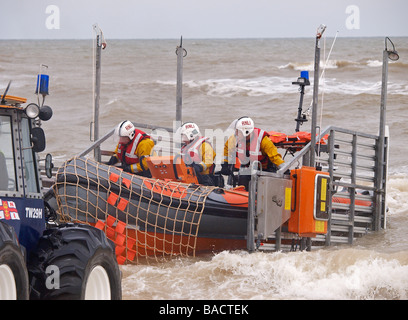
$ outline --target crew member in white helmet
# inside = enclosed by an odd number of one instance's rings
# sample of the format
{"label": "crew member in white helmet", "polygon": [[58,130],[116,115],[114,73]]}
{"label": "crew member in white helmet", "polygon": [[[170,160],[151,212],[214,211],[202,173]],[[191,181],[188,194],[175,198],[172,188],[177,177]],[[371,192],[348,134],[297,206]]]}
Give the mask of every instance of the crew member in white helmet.
{"label": "crew member in white helmet", "polygon": [[[254,127],[254,121],[250,118],[245,116],[235,120],[232,124],[233,129],[235,130],[233,135],[227,141],[224,148],[224,160],[221,172],[224,175],[232,175],[232,168],[237,162],[239,168],[248,168],[253,161],[258,161],[261,163],[263,171],[276,171],[284,162],[280,153],[269,137],[268,133],[261,129]],[[248,188],[250,175],[243,173],[242,175],[243,170],[240,170],[239,180],[239,184],[244,185],[247,190]]]}
{"label": "crew member in white helmet", "polygon": [[181,126],[180,131],[182,145],[181,150],[182,160],[188,165],[193,167],[196,173],[199,183],[205,185],[214,185],[214,179],[213,175],[215,166],[214,159],[216,155],[212,146],[209,138],[201,136],[199,128],[196,123],[190,122],[186,122]]}
{"label": "crew member in white helmet", "polygon": [[135,128],[131,121],[126,120],[121,122],[120,122],[116,130],[116,133],[119,137],[119,142],[116,148],[115,153],[111,158],[107,165],[113,165],[120,161],[122,165],[123,170],[129,172],[147,177],[151,177],[151,175],[145,158],[151,155],[154,145],[154,141],[144,132]]}

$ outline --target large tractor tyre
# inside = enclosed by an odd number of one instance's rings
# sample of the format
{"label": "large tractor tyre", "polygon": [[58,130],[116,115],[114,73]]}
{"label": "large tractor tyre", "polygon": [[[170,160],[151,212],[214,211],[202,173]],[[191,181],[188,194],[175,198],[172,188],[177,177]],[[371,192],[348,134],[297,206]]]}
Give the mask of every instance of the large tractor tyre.
{"label": "large tractor tyre", "polygon": [[30,299],[60,300],[64,299],[83,300],[118,300],[122,299],[121,284],[121,274],[116,260],[114,243],[107,239],[102,231],[88,225],[68,223],[45,231],[39,242],[37,247],[30,256],[28,267],[31,289]]}
{"label": "large tractor tyre", "polygon": [[28,300],[29,296],[29,279],[22,247],[19,244],[13,228],[0,220],[0,300]]}

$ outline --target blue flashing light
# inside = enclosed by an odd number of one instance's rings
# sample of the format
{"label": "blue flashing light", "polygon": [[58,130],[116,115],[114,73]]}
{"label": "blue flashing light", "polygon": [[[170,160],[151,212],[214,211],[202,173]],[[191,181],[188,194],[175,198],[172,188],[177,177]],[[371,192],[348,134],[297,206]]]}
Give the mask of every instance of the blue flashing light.
{"label": "blue flashing light", "polygon": [[49,93],[49,75],[43,74],[39,74],[37,77],[37,83],[36,92],[34,93],[38,94],[39,93],[43,95],[48,95]]}
{"label": "blue flashing light", "polygon": [[305,78],[305,79],[309,80],[309,72],[307,71],[301,71],[301,75],[300,76],[301,78]]}

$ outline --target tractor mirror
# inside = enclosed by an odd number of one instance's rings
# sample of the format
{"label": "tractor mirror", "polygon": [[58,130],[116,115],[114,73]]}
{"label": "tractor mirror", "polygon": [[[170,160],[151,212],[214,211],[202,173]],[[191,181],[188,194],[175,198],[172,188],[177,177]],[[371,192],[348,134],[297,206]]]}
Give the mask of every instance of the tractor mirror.
{"label": "tractor mirror", "polygon": [[41,152],[45,150],[46,143],[45,136],[43,129],[36,127],[31,130],[31,137],[32,147],[34,152]]}
{"label": "tractor mirror", "polygon": [[45,171],[46,175],[48,178],[52,178],[52,170],[54,166],[52,162],[52,156],[51,154],[47,154],[45,160]]}

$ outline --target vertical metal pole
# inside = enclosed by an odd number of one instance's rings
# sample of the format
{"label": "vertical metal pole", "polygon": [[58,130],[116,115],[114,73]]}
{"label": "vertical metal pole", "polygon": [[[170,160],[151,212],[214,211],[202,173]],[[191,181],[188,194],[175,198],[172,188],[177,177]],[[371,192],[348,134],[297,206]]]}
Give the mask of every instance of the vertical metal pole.
{"label": "vertical metal pole", "polygon": [[298,115],[296,120],[297,122],[295,132],[299,132],[300,130],[300,125],[303,124],[302,113],[302,109],[304,96],[305,90],[305,85],[300,85],[300,100],[298,110]]}
{"label": "vertical metal pole", "polygon": [[348,188],[350,195],[349,219],[350,224],[348,230],[349,228],[348,243],[353,245],[354,237],[355,214],[355,212],[356,188],[355,188],[357,181],[356,182],[357,172],[357,135],[353,134],[352,143],[352,148],[351,171],[351,179],[352,187]]}
{"label": "vertical metal pole", "polygon": [[381,99],[380,120],[379,136],[382,138],[382,143],[384,143],[385,131],[386,113],[387,97],[388,75],[388,52],[384,49],[383,55],[383,59],[382,78],[382,84]]}
{"label": "vertical metal pole", "polygon": [[256,170],[255,172],[251,172],[251,179],[249,185],[249,197],[248,201],[247,236],[247,249],[250,253],[255,251],[255,238],[254,234],[255,228],[255,222],[256,200],[256,195],[258,176]]}
{"label": "vertical metal pole", "polygon": [[180,124],[177,126],[181,126],[182,120],[182,97],[183,75],[183,63],[184,53],[186,52],[182,46],[182,36],[180,40],[180,45],[178,46],[176,50],[177,58],[177,79],[176,100],[176,121]]}
{"label": "vertical metal pole", "polygon": [[322,24],[318,27],[317,31],[316,40],[315,53],[314,76],[313,102],[312,112],[311,135],[311,140],[310,159],[309,163],[305,164],[314,167],[315,165],[315,160],[316,138],[316,131],[317,118],[318,94],[320,75],[320,51],[319,42],[322,36],[326,29],[326,26]]}
{"label": "vertical metal pole", "polygon": [[315,163],[315,159],[316,137],[317,111],[318,101],[319,76],[320,70],[319,72],[320,66],[320,51],[319,42],[320,38],[318,35],[316,38],[315,56],[314,73],[314,78],[313,101],[312,113],[311,134],[311,140],[310,159],[308,165],[313,167]]}
{"label": "vertical metal pole", "polygon": [[381,100],[380,117],[379,137],[378,146],[378,156],[377,171],[376,188],[377,192],[376,197],[376,205],[374,225],[374,230],[379,231],[381,227],[381,215],[383,214],[384,208],[383,202],[385,194],[384,185],[384,157],[385,135],[386,112],[387,98],[388,74],[388,54],[387,50],[384,50],[383,55],[382,82]]}
{"label": "vertical metal pole", "polygon": [[333,185],[334,179],[334,151],[335,143],[334,145],[335,137],[335,131],[330,129],[328,145],[329,143],[329,157],[328,162],[329,166],[330,184],[330,196],[328,204],[329,208],[329,218],[327,226],[327,231],[325,244],[326,246],[330,246],[331,245],[332,219],[332,200],[333,196],[336,192],[336,191]]}
{"label": "vertical metal pole", "polygon": [[[96,142],[99,138],[99,110],[100,90],[101,68],[101,49],[102,51],[101,35],[98,34],[96,38],[95,67],[95,81],[94,104],[94,133],[93,137]],[[100,162],[101,160],[101,155],[100,146],[97,146],[94,150],[94,160]]]}
{"label": "vertical metal pole", "polygon": [[280,251],[281,249],[282,232],[282,226],[280,226],[277,230],[276,228],[275,235],[275,251]]}

